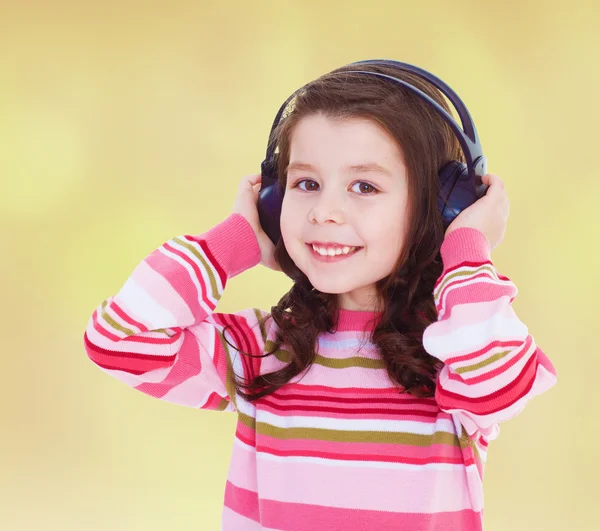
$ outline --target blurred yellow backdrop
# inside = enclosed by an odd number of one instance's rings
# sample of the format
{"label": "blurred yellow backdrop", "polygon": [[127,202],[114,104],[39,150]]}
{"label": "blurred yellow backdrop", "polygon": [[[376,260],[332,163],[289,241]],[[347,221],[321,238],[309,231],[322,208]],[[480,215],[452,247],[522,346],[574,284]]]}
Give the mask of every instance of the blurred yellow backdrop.
{"label": "blurred yellow backdrop", "polygon": [[[86,358],[81,335],[95,306],[117,291],[142,258],[174,235],[204,232],[229,215],[241,176],[259,172],[271,123],[281,103],[297,87],[340,65],[368,58],[388,58],[417,64],[439,75],[461,95],[477,124],[491,172],[504,179],[512,206],[504,242],[493,252],[494,264],[520,288],[513,307],[557,368],[559,384],[504,425],[490,449],[485,478],[485,530],[598,530],[595,502],[599,469],[596,458],[599,357],[597,331],[599,290],[600,186],[597,172],[600,70],[599,6],[593,1],[452,2],[354,1],[210,2],[117,0],[94,2],[0,1],[0,230],[2,234],[2,360],[0,462],[0,529],[8,531],[101,531],[219,530],[224,487],[235,424],[235,414],[193,410],[152,399],[107,376]],[[287,277],[259,266],[231,280],[217,310],[228,312],[254,306],[269,309],[290,286]]]}

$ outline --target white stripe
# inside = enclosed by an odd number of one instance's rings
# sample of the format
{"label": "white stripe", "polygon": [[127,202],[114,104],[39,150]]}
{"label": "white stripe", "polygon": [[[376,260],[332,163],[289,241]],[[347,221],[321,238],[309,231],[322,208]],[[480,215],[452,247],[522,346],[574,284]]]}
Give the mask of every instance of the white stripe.
{"label": "white stripe", "polygon": [[[156,344],[131,341],[114,341],[101,334],[90,324],[86,330],[89,340],[92,344],[102,348],[116,352],[130,352],[140,354],[146,354],[160,356],[168,356],[172,354],[172,350],[177,347],[174,346],[182,342],[176,342],[175,345],[168,344],[164,344],[160,345]],[[102,319],[99,319],[101,325],[106,328],[113,334],[122,337],[122,333],[114,329],[109,325],[102,322]],[[136,337],[146,337],[156,335],[156,333],[150,333],[138,333]],[[167,339],[165,335],[161,334],[163,338]],[[124,336],[127,337],[134,337],[132,336]]]}
{"label": "white stripe", "polygon": [[338,349],[348,349],[352,350],[361,349],[372,349],[377,347],[374,344],[367,340],[351,339],[339,340],[329,339],[325,339],[321,333],[318,338],[319,345],[325,348]]}
{"label": "white stripe", "polygon": [[256,415],[256,408],[253,403],[249,402],[242,397],[236,395],[237,407],[239,413],[246,415],[254,419]]}
{"label": "white stripe", "polygon": [[464,325],[456,327],[445,333],[436,335],[436,322],[429,325],[429,334],[427,328],[423,335],[423,346],[428,353],[443,360],[459,352],[463,353],[476,351],[493,341],[514,340],[525,340],[528,335],[528,328],[513,312],[508,314],[504,311],[497,311],[493,316],[483,321],[470,325]]}
{"label": "white stripe", "polygon": [[[177,324],[175,317],[168,309],[162,306],[149,295],[142,286],[133,277],[129,277],[115,298],[115,302],[122,308],[124,312],[130,315],[135,319],[140,321],[149,328],[153,329],[176,326]],[[173,291],[173,296],[181,300],[177,293]],[[147,264],[143,263],[138,267],[149,267]],[[158,273],[152,271],[156,276]],[[138,318],[135,316],[144,316]]]}
{"label": "white stripe", "polygon": [[[262,452],[256,451],[256,461],[263,460],[272,461],[280,463],[288,462],[303,463],[312,463],[324,466],[348,468],[367,468],[405,470],[414,470],[416,471],[424,469],[443,470],[465,470],[474,465],[465,466],[464,463],[455,464],[449,463],[437,463],[419,464],[401,463],[385,461],[362,461],[339,459],[331,459],[318,457],[298,456],[279,456]],[[235,437],[234,444],[238,444],[239,440]]]}
{"label": "white stripe", "polygon": [[256,422],[263,422],[272,426],[283,428],[306,428],[329,429],[344,431],[364,431],[401,432],[429,435],[439,431],[444,431],[455,434],[455,427],[452,421],[448,419],[439,419],[434,423],[429,423],[407,420],[363,419],[346,419],[300,416],[281,416],[261,410],[257,413]]}

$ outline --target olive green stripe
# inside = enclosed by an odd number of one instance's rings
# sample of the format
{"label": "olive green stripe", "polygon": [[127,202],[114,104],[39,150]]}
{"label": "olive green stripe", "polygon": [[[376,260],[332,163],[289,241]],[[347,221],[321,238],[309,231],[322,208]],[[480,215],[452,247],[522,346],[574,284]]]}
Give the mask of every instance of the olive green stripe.
{"label": "olive green stripe", "polygon": [[130,336],[136,333],[132,330],[123,326],[112,318],[105,310],[107,303],[107,299],[101,305],[102,309],[101,313],[102,317],[107,323],[111,325],[113,329],[125,334],[126,336]]}
{"label": "olive green stripe", "polygon": [[224,398],[222,398],[217,406],[216,405],[215,411],[222,411],[226,409],[229,403],[229,401]]}
{"label": "olive green stripe", "polygon": [[478,461],[483,464],[481,456],[478,448],[474,440],[471,439],[463,425],[461,424],[462,431],[459,440],[458,438],[461,448],[471,447]]}
{"label": "olive green stripe", "polygon": [[[314,428],[279,428],[263,422],[256,422],[254,418],[240,412],[239,417],[240,422],[251,429],[256,429],[257,433],[274,437],[280,439],[305,439],[335,442],[353,442],[362,443],[366,442],[404,444],[415,446],[426,447],[432,444],[443,444],[451,446],[460,447],[459,438],[453,433],[439,430],[430,435],[416,434],[408,432],[355,431],[349,430],[337,430]],[[466,443],[466,439],[462,439],[462,443]]]}
{"label": "olive green stripe", "polygon": [[204,271],[208,276],[212,292],[211,294],[214,299],[220,300],[221,296],[219,292],[214,274],[212,265],[208,263],[202,254],[200,254],[196,248],[189,243],[177,237],[172,240],[184,247],[198,259],[202,264]]}
{"label": "olive green stripe", "polygon": [[[133,330],[125,327],[113,319],[105,310],[107,303],[106,299],[102,304],[102,310],[101,314],[103,319],[112,326],[112,328],[119,331],[123,333],[127,336],[135,335],[137,333]],[[158,329],[154,330],[150,330],[153,332],[162,333],[168,336],[166,337],[171,337],[165,329]]]}
{"label": "olive green stripe", "polygon": [[499,352],[491,356],[486,359],[474,364],[453,369],[458,373],[462,374],[476,370],[486,366],[506,356],[512,350],[507,350],[502,352]]}
{"label": "olive green stripe", "polygon": [[256,422],[256,430],[258,434],[270,436],[279,439],[304,439],[335,442],[364,443],[379,443],[402,444],[425,447],[435,444],[442,444],[459,447],[459,439],[455,434],[443,431],[437,431],[431,435],[402,432],[362,431],[299,427],[293,428],[283,428],[262,422]]}
{"label": "olive green stripe", "polygon": [[449,282],[458,277],[465,277],[474,276],[483,271],[486,270],[491,273],[494,278],[497,278],[493,267],[488,264],[484,264],[476,269],[467,271],[457,271],[447,276],[442,283],[434,293],[434,297],[437,301],[441,292]]}
{"label": "olive green stripe", "polygon": [[253,430],[255,430],[255,426],[256,422],[255,418],[246,414],[239,412],[238,413],[238,418],[240,423]]}
{"label": "olive green stripe", "polygon": [[256,308],[253,308],[254,313],[257,320],[259,322],[263,344],[265,343],[266,339],[266,327],[265,327],[263,319],[261,310]]}
{"label": "olive green stripe", "polygon": [[[314,361],[315,364],[334,369],[340,369],[352,367],[360,367],[370,369],[385,369],[385,363],[383,359],[373,359],[357,356],[341,359],[332,359],[316,353]],[[283,349],[279,349],[273,353],[277,359],[283,362],[290,362],[290,351]],[[271,350],[275,343],[269,339],[265,344],[266,350]]]}

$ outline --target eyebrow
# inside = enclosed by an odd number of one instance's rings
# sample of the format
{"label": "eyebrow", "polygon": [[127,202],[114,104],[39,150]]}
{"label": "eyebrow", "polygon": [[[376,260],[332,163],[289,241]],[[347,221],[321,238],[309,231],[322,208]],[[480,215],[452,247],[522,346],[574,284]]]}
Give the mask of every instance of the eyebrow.
{"label": "eyebrow", "polygon": [[[387,169],[376,163],[372,162],[367,163],[347,166],[346,169],[355,172],[362,173],[371,172],[375,172],[390,176],[393,174]],[[298,162],[294,162],[289,164],[285,170],[285,174],[286,173],[291,170],[296,170],[315,171],[315,168],[311,165],[306,163]]]}

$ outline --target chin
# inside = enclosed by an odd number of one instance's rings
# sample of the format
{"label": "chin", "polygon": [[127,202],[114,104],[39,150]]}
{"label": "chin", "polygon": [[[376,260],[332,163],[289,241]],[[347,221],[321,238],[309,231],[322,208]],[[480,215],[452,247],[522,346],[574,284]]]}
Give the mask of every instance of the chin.
{"label": "chin", "polygon": [[356,288],[356,286],[343,283],[345,282],[328,281],[322,277],[318,277],[312,278],[307,275],[310,281],[314,288],[323,293],[332,294],[341,294],[349,292]]}

